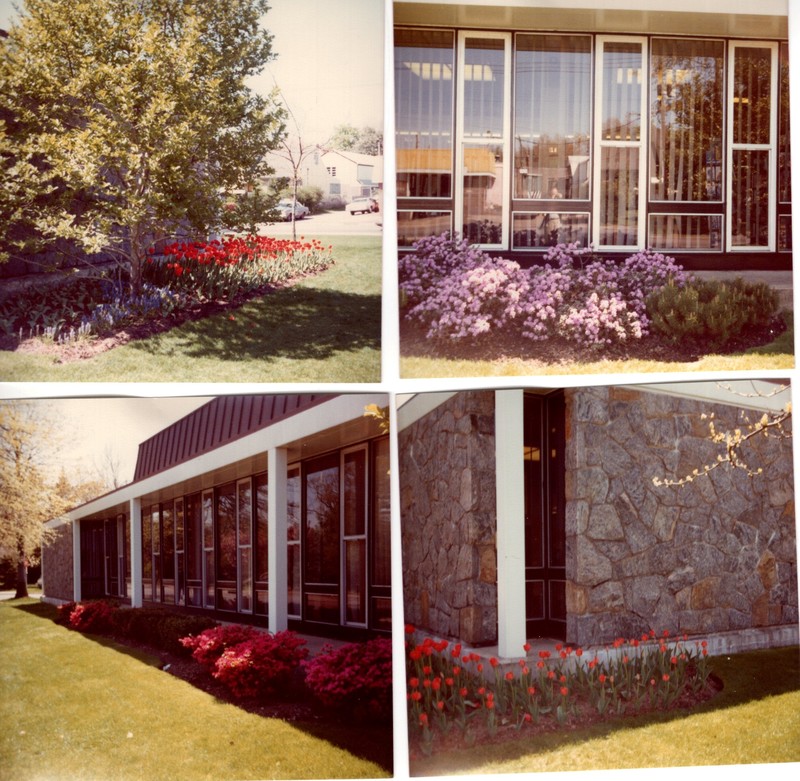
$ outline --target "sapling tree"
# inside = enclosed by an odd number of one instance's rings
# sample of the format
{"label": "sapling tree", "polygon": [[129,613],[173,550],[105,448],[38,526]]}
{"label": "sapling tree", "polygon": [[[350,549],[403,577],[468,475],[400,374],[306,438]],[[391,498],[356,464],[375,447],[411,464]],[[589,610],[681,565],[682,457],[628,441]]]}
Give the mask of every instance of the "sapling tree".
{"label": "sapling tree", "polygon": [[[721,447],[715,460],[695,467],[692,472],[679,478],[671,478],[653,477],[653,484],[658,487],[663,486],[683,486],[708,475],[715,470],[724,466],[744,471],[751,478],[763,473],[763,467],[750,467],[751,462],[747,452],[752,440],[758,437],[791,438],[792,434],[791,426],[792,408],[791,401],[787,401],[782,407],[759,411],[759,414],[742,412],[741,425],[732,427],[719,425],[714,413],[701,413],[701,419],[708,421],[709,432],[708,439]],[[755,391],[751,393],[743,393],[728,385],[720,383],[720,387],[734,396],[738,396],[750,400],[757,398],[765,399],[776,397],[788,391],[789,385],[778,384],[770,391]]]}
{"label": "sapling tree", "polygon": [[0,90],[4,101],[0,117],[0,215],[6,227],[0,245],[0,258],[16,256],[29,260],[61,243],[93,259],[111,259],[130,269],[133,287],[140,286],[148,248],[154,240],[176,236],[204,237],[220,223],[229,192],[250,187],[270,171],[264,156],[283,138],[283,112],[272,95],[257,95],[246,84],[272,57],[272,36],[260,24],[268,8],[267,0],[27,0],[19,20],[0,41]]}

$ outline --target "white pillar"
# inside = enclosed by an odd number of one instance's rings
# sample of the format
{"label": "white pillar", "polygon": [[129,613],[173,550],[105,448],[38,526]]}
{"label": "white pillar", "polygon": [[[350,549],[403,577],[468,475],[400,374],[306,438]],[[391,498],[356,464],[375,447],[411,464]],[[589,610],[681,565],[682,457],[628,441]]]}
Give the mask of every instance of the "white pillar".
{"label": "white pillar", "polygon": [[81,570],[80,521],[76,520],[72,522],[73,565],[73,601],[80,602],[82,598],[81,581]]}
{"label": "white pillar", "polygon": [[288,587],[287,570],[287,472],[288,456],[285,448],[271,447],[268,452],[268,629],[273,633],[284,630],[288,627],[287,608]]}
{"label": "white pillar", "polygon": [[137,497],[129,500],[130,534],[131,549],[130,553],[131,569],[131,591],[129,595],[132,607],[142,607],[143,602],[142,591],[142,536],[141,532],[142,526],[141,499]]}
{"label": "white pillar", "polygon": [[523,646],[526,641],[525,580],[525,565],[523,427],[523,391],[518,389],[495,391],[497,550],[498,626],[498,653],[500,657],[517,658],[523,653]]}

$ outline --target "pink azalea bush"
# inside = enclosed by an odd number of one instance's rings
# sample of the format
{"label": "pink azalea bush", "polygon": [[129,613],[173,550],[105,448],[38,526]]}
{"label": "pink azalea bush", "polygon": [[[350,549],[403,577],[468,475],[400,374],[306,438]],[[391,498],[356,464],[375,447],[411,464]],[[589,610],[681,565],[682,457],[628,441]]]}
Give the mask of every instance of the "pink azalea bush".
{"label": "pink azalea bush", "polygon": [[392,711],[392,651],[390,638],[378,638],[365,642],[348,644],[336,650],[329,648],[305,664],[306,685],[325,706],[347,711],[356,715],[384,719],[390,718]]}
{"label": "pink azalea bush", "polygon": [[216,626],[197,635],[182,638],[181,643],[192,651],[192,657],[217,679],[227,687],[235,698],[244,699],[268,696],[289,683],[300,664],[308,655],[304,640],[291,630],[270,634],[245,625],[233,625]]}
{"label": "pink azalea bush", "polygon": [[274,633],[256,632],[255,636],[225,649],[217,660],[213,676],[227,687],[233,696],[238,699],[265,698],[289,686],[295,672],[309,653],[304,640],[291,630]]}
{"label": "pink azalea bush", "polygon": [[71,628],[83,632],[100,634],[108,632],[112,629],[115,615],[118,609],[117,605],[104,600],[76,603],[69,603],[60,607],[59,611],[63,622]]}
{"label": "pink azalea bush", "polygon": [[180,643],[191,652],[192,658],[207,670],[213,674],[216,668],[217,661],[224,651],[234,645],[251,640],[259,634],[258,630],[250,626],[234,624],[212,627],[198,634],[181,638]]}

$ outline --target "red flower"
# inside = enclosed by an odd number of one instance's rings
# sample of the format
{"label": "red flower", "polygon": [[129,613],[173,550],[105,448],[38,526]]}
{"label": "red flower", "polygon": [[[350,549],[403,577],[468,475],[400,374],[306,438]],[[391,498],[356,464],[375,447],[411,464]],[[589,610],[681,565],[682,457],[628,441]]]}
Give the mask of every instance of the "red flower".
{"label": "red flower", "polygon": [[670,678],[669,674],[666,674],[666,673],[662,675],[662,681],[666,681],[665,682],[670,680]]}
{"label": "red flower", "polygon": [[419,717],[419,722],[422,727],[427,727],[428,723],[428,717],[426,713],[421,713]]}
{"label": "red flower", "polygon": [[415,689],[419,687],[419,679],[415,677],[409,679],[409,684],[410,688]]}
{"label": "red flower", "polygon": [[444,702],[440,700],[441,701],[437,701],[436,706],[438,710],[442,711],[444,708]]}
{"label": "red flower", "polygon": [[526,642],[523,646],[524,651],[527,653],[531,650],[531,646],[530,644]]}
{"label": "red flower", "polygon": [[490,665],[494,668],[498,667],[499,662],[497,658],[493,657],[491,657],[489,661],[490,661]]}
{"label": "red flower", "polygon": [[510,671],[505,674],[505,679],[509,681],[511,681],[514,679],[514,675],[513,672]]}
{"label": "red flower", "polygon": [[565,697],[568,695],[569,691],[568,687],[564,686],[563,685],[560,689],[560,691],[561,695]]}

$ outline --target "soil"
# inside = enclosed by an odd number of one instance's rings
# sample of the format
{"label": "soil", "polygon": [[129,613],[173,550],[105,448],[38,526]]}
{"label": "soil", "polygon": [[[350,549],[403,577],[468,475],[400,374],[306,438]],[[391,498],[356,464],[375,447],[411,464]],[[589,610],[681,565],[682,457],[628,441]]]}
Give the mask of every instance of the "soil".
{"label": "soil", "polygon": [[425,327],[401,316],[400,333],[401,354],[405,357],[421,357],[440,359],[499,362],[521,360],[552,366],[601,361],[622,361],[636,359],[646,361],[690,363],[698,361],[706,354],[739,354],[750,348],[770,343],[786,330],[786,324],[782,316],[776,317],[770,324],[758,329],[751,329],[720,348],[712,348],[700,342],[685,340],[676,344],[661,335],[654,334],[635,340],[602,348],[592,348],[560,337],[552,338],[539,342],[521,338],[505,331],[496,331],[477,338],[458,340],[442,340],[427,338]]}
{"label": "soil", "polygon": [[[601,723],[612,726],[616,722],[656,712],[685,713],[714,698],[724,688],[721,679],[711,673],[706,688],[697,693],[686,692],[666,710],[644,707],[637,710],[631,707],[622,714],[607,712],[601,715],[587,703],[578,703],[577,713],[572,713],[564,724],[560,724],[551,715],[543,716],[537,724],[530,723],[518,729],[515,724],[507,723],[498,724],[493,732],[483,720],[475,717],[465,733],[455,726],[444,734],[434,728],[433,750],[437,753],[454,751],[475,745],[499,744],[522,739],[529,739],[538,735],[557,732],[571,732]],[[409,737],[410,760],[421,759],[426,753],[420,739]]]}

